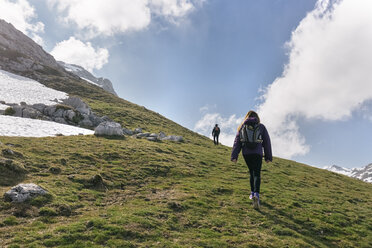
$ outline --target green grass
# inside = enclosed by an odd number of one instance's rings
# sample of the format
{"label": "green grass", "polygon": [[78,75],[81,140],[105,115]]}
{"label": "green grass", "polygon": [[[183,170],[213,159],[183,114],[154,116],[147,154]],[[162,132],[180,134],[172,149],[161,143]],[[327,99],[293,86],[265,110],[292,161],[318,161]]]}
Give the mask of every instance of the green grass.
{"label": "green grass", "polygon": [[[262,179],[262,207],[260,211],[254,210],[248,198],[250,192],[247,169],[241,158],[237,165],[229,162],[230,149],[222,146],[215,147],[212,142],[200,137],[188,140],[184,143],[152,142],[130,138],[122,139],[109,139],[91,136],[40,138],[1,138],[1,142],[16,144],[15,150],[23,154],[22,163],[29,172],[24,182],[35,182],[47,189],[53,196],[52,200],[36,205],[31,205],[24,216],[12,217],[18,211],[12,204],[1,202],[0,223],[4,223],[1,228],[0,237],[4,244],[31,247],[309,247],[370,247],[372,243],[371,211],[372,197],[372,185],[353,179],[291,161],[275,158],[274,163],[264,165]],[[95,174],[103,178],[104,188],[95,188],[87,183]],[[48,168],[58,166],[62,173],[52,174]],[[60,209],[67,208],[72,212],[67,216],[62,214]],[[1,195],[10,188],[2,186],[0,190]]]}
{"label": "green grass", "polygon": [[[212,141],[184,128],[154,112],[116,97],[82,81],[61,78],[57,75],[42,83],[51,87],[82,97],[98,115],[106,115],[128,128],[142,127],[149,132],[163,131],[168,134],[182,135],[185,139],[184,143],[156,142],[133,138],[111,139],[102,137],[84,136],[41,138],[0,137],[0,149],[11,148],[22,155],[12,158],[16,168],[22,168],[19,173],[10,166],[0,173],[0,195],[4,194],[13,185],[20,182],[30,182],[38,184],[51,192],[49,197],[35,200],[28,204],[16,205],[0,200],[0,247],[305,247],[372,247],[372,185],[358,180],[284,159],[275,158],[273,163],[265,164],[262,171],[262,206],[260,211],[254,210],[248,197],[250,192],[247,168],[242,159],[236,164],[230,162],[230,147],[214,146]],[[8,176],[9,169],[12,174],[11,181]],[[14,144],[10,148],[6,143]]]}

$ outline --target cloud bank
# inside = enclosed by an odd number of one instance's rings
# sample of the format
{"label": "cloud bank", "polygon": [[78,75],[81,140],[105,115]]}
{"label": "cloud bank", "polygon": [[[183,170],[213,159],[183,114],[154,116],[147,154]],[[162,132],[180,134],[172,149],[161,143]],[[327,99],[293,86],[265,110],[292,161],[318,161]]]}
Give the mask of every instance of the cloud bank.
{"label": "cloud bank", "polygon": [[91,38],[102,35],[105,36],[111,36],[120,33],[142,30],[148,27],[151,21],[152,15],[162,16],[170,20],[175,20],[184,17],[194,9],[194,4],[200,4],[204,0],[127,0],[108,0],[102,1],[80,0],[48,0],[49,8],[56,9],[62,21],[66,23],[72,23],[89,38]]}
{"label": "cloud bank", "polygon": [[[243,117],[236,117],[236,115],[232,115],[228,117],[224,117],[218,113],[204,113],[203,117],[196,123],[193,130],[208,137],[212,137],[211,135],[213,127],[218,124],[221,130],[220,136],[219,137],[219,141],[223,144],[228,146],[232,146],[237,132],[237,128],[243,120]],[[208,111],[207,107],[202,107],[200,111]]]}
{"label": "cloud bank", "polygon": [[57,43],[51,53],[56,59],[67,63],[79,65],[83,67],[87,70],[91,72],[95,69],[101,69],[103,65],[108,62],[109,53],[107,49],[101,48],[94,48],[90,42],[85,43],[73,37],[68,38],[70,39]]}
{"label": "cloud bank", "polygon": [[41,22],[36,22],[33,20],[37,18],[34,7],[30,5],[28,1],[26,0],[8,1],[10,0],[0,0],[0,18],[12,24],[16,28],[22,32],[29,36],[36,42],[41,45],[43,45],[43,41],[41,37],[40,38],[40,33],[44,33],[44,24]]}
{"label": "cloud bank", "polygon": [[293,32],[291,39],[288,43],[289,53],[289,63],[285,66],[282,76],[276,79],[272,84],[268,86],[263,96],[263,102],[258,106],[258,111],[263,122],[267,126],[272,138],[273,150],[276,156],[291,158],[293,156],[306,154],[310,149],[300,131],[298,120],[303,119],[307,120],[314,119],[325,121],[337,121],[350,119],[353,112],[363,107],[372,97],[372,72],[371,68],[372,62],[372,0],[349,0],[337,1],[319,0],[314,10],[307,15]]}

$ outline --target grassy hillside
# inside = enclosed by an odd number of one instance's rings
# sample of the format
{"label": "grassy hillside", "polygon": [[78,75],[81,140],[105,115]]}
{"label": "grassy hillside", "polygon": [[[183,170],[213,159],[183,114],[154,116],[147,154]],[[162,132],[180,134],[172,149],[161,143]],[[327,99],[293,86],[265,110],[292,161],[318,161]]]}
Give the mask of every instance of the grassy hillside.
{"label": "grassy hillside", "polygon": [[[0,155],[0,196],[13,185],[20,182],[32,182],[40,185],[51,192],[52,197],[39,197],[24,205],[14,205],[0,200],[0,247],[207,247],[372,247],[372,184],[367,183],[291,161],[275,158],[274,163],[264,165],[262,179],[262,207],[260,211],[254,210],[248,197],[250,192],[247,169],[241,158],[237,164],[229,163],[230,148],[222,146],[215,147],[211,141],[188,130],[158,114],[116,97],[94,86],[78,81],[55,76],[46,78],[43,83],[49,86],[84,98],[96,113],[108,116],[129,128],[141,127],[150,132],[164,131],[168,134],[184,135],[184,143],[154,142],[126,137],[122,139],[110,139],[102,137],[86,136],[43,138],[20,138],[0,137],[0,149],[11,149],[19,153],[14,155]],[[6,157],[14,161],[10,169],[3,164]]]}
{"label": "grassy hillside", "polygon": [[[37,199],[26,205],[19,206],[0,201],[0,240],[5,247],[185,247],[372,247],[372,209],[372,185],[350,178],[290,161],[276,158],[274,163],[263,166],[262,205],[261,211],[254,210],[248,198],[249,192],[247,170],[241,159],[237,165],[229,163],[230,149],[222,146],[216,147],[206,140],[200,139],[178,144],[169,142],[156,143],[131,138],[121,139],[109,139],[90,136],[42,138],[1,138],[1,149],[10,148],[6,143],[13,144],[12,149],[23,155],[13,158],[30,172],[23,181],[37,183],[51,192],[53,199]],[[96,175],[103,176],[103,184],[94,184],[90,179]],[[7,191],[10,186],[0,186],[0,195]]]}

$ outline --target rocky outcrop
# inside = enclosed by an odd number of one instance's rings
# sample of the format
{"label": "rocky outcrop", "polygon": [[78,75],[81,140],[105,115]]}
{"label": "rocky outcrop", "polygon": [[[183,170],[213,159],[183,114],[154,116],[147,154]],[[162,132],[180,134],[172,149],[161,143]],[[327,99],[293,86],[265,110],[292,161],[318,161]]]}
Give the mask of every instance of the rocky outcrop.
{"label": "rocky outcrop", "polygon": [[93,133],[97,136],[123,136],[123,130],[120,124],[115,122],[110,122],[106,121],[101,123],[95,128],[95,133]]}
{"label": "rocky outcrop", "polygon": [[4,111],[5,114],[17,117],[46,120],[53,121],[58,123],[71,125],[83,127],[88,128],[95,128],[101,123],[105,121],[111,121],[107,116],[100,117],[95,114],[86,103],[83,102],[80,98],[76,97],[70,97],[62,101],[63,104],[50,105],[40,104],[27,105],[26,103],[16,104],[4,104],[10,107]]}
{"label": "rocky outcrop", "polygon": [[36,43],[30,38],[21,32],[16,29],[13,25],[1,19],[0,20],[0,68],[4,70],[21,73],[28,71],[42,70],[46,68],[51,68],[63,74],[64,70],[56,61],[52,56],[43,50],[41,46]]}
{"label": "rocky outcrop", "polygon": [[19,184],[15,186],[5,193],[4,196],[5,201],[8,201],[16,203],[21,203],[31,199],[38,196],[48,194],[48,193],[45,189],[35,184],[31,183],[29,184]]}
{"label": "rocky outcrop", "polygon": [[100,77],[98,78],[82,67],[78,65],[70,64],[60,61],[57,62],[61,65],[61,66],[65,68],[66,71],[73,73],[73,74],[78,76],[88,82],[92,84],[96,85],[109,92],[117,96],[117,95],[110,80],[105,78]]}

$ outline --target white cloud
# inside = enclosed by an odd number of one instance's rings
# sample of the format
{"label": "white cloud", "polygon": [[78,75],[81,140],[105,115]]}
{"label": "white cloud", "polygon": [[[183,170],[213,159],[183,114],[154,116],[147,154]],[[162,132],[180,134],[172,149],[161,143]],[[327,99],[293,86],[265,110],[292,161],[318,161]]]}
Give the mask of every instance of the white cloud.
{"label": "white cloud", "polygon": [[194,6],[189,0],[150,0],[150,6],[154,13],[165,16],[169,20],[174,21],[174,18],[177,18],[186,16],[189,12],[193,10]]}
{"label": "white cloud", "polygon": [[243,120],[243,117],[236,117],[236,115],[232,115],[228,117],[224,117],[218,113],[207,113],[195,124],[194,131],[195,131],[208,137],[211,137],[212,130],[216,123],[218,124],[221,130],[220,134],[219,139],[221,143],[228,146],[232,146],[237,132],[237,128]]}
{"label": "white cloud", "polygon": [[48,0],[50,6],[55,7],[59,14],[63,15],[63,20],[67,23],[75,23],[78,29],[86,31],[88,35],[92,37],[100,35],[110,36],[116,33],[121,32],[140,30],[148,26],[151,20],[150,9],[149,11],[147,0],[108,0],[102,1],[80,0]]}
{"label": "white cloud", "polygon": [[16,28],[22,32],[29,36],[36,42],[41,45],[43,45],[43,41],[41,37],[40,38],[40,33],[44,33],[44,24],[41,22],[37,22],[33,20],[37,18],[34,7],[30,5],[27,0],[18,0],[14,1],[4,0],[0,0],[0,18],[12,24]]}
{"label": "white cloud", "polygon": [[[78,29],[82,31],[89,39],[100,35],[109,36],[130,31],[135,31],[142,30],[148,27],[151,21],[151,16],[154,15],[162,16],[169,20],[175,21],[178,18],[184,17],[194,9],[194,4],[189,0],[108,0],[102,1],[80,0],[48,0],[50,8],[55,8],[63,21],[67,23],[72,23],[76,24]],[[201,6],[204,0],[193,0],[197,6]]]}
{"label": "white cloud", "polygon": [[109,53],[107,49],[101,48],[94,48],[90,42],[85,43],[73,37],[68,38],[70,39],[57,43],[51,53],[57,60],[63,61],[67,63],[79,65],[83,67],[87,70],[91,72],[95,69],[99,69],[108,62]]}
{"label": "white cloud", "polygon": [[289,60],[281,77],[277,78],[267,89],[263,97],[263,102],[259,107],[258,111],[262,120],[271,132],[272,141],[276,155],[289,158],[295,155],[303,155],[309,151],[309,147],[300,132],[298,122],[299,118],[333,121],[343,120],[348,118],[367,101],[372,98],[372,72],[371,68],[372,60],[372,0],[348,0],[338,1],[319,0],[315,9],[306,16],[292,34],[291,40],[288,44],[289,50]]}
{"label": "white cloud", "polygon": [[207,104],[205,105],[198,110],[202,113],[208,113],[206,112],[213,110],[211,109],[216,109],[217,107],[217,105],[216,104],[210,105],[211,104]]}

